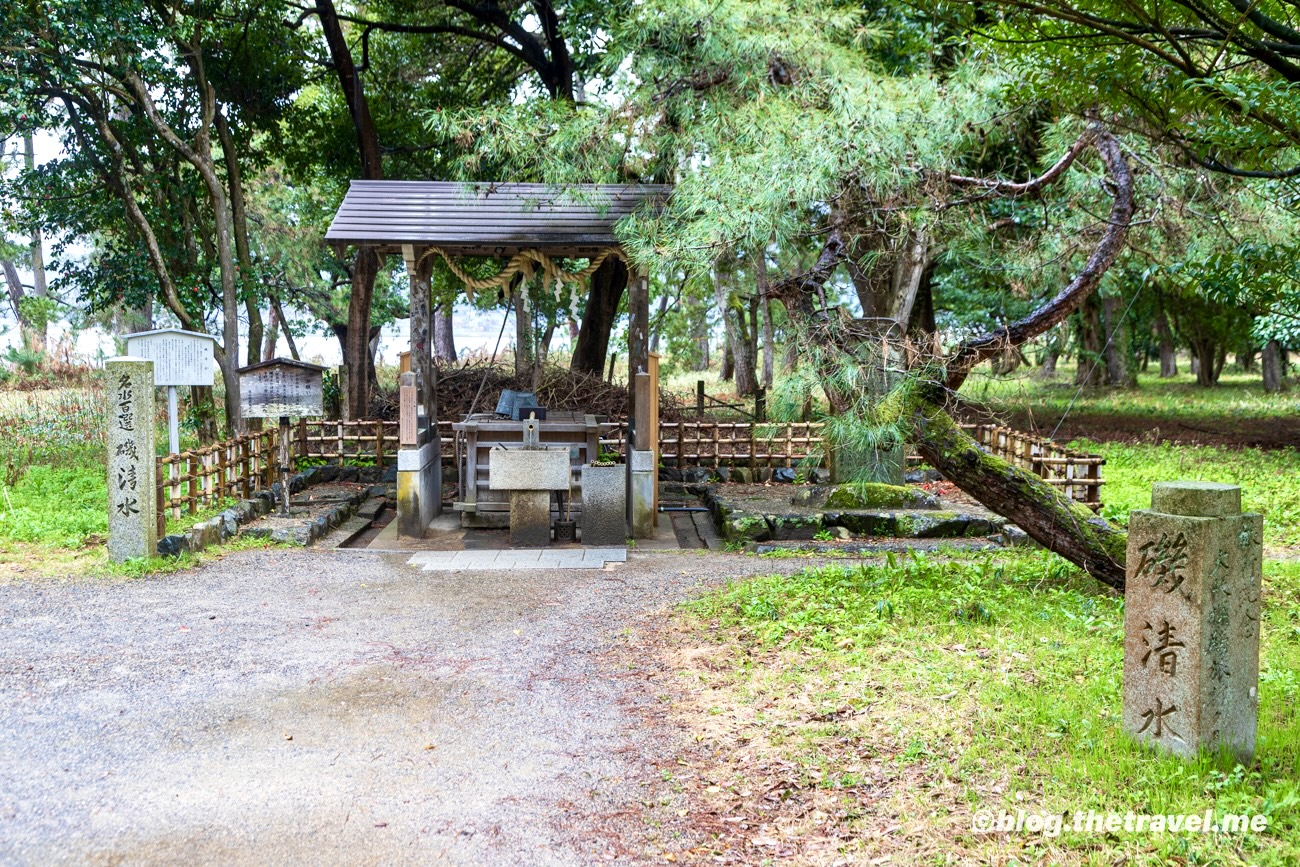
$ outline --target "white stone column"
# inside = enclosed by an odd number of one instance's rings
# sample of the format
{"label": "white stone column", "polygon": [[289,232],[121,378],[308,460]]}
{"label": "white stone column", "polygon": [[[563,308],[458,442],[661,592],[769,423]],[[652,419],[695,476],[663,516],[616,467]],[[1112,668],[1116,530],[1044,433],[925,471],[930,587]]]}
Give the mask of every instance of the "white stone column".
{"label": "white stone column", "polygon": [[124,356],[109,359],[105,364],[106,389],[109,399],[110,413],[107,419],[107,468],[109,529],[108,550],[112,562],[122,562],[133,558],[157,556],[157,544],[155,420],[155,400],[153,362],[140,357]]}

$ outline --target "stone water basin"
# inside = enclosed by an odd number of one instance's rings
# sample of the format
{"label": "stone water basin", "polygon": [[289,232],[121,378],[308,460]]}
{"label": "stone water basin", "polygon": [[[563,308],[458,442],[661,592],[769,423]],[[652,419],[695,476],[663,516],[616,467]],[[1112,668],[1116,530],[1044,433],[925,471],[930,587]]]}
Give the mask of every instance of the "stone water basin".
{"label": "stone water basin", "polygon": [[489,452],[489,486],[490,490],[515,491],[569,490],[570,486],[571,470],[570,448],[559,447],[517,448],[513,449],[495,448]]}

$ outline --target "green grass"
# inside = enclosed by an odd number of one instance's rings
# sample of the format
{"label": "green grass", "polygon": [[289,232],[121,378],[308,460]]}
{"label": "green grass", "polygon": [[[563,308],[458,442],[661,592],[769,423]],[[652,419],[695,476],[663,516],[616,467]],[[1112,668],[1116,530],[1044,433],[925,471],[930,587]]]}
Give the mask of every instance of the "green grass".
{"label": "green grass", "polygon": [[[915,554],[879,565],[833,566],[739,583],[690,604],[687,614],[715,642],[739,647],[732,666],[710,685],[712,702],[753,708],[772,754],[755,760],[797,764],[807,785],[840,798],[841,839],[858,840],[846,849],[869,858],[879,853],[871,832],[892,821],[913,827],[910,845],[947,853],[933,864],[1005,859],[1010,846],[1021,863],[1154,864],[1292,864],[1300,848],[1300,714],[1300,563],[1266,563],[1259,738],[1255,763],[1245,768],[1215,755],[1188,762],[1144,750],[1120,732],[1123,602],[1062,561],[1042,552],[997,552],[951,559]],[[1258,813],[1269,817],[1268,831],[1233,839],[1197,834],[1089,834],[980,836],[969,831],[975,810],[1022,809],[1059,813],[1079,811],[1158,813]],[[865,810],[849,793],[871,776],[905,781]]]}
{"label": "green grass", "polygon": [[104,469],[91,466],[74,464],[61,466],[32,465],[15,487],[0,489],[0,539],[37,543],[51,547],[78,548],[88,536],[107,532],[107,485]]}
{"label": "green grass", "polygon": [[1103,471],[1105,483],[1102,487],[1103,517],[1124,525],[1130,510],[1149,508],[1152,484],[1159,481],[1190,480],[1232,483],[1242,486],[1243,510],[1263,513],[1265,520],[1265,545],[1300,546],[1300,451],[1292,449],[1270,450],[1251,449],[1231,450],[1201,446],[1106,443],[1078,440],[1069,444],[1074,447],[1102,455],[1107,461]]}
{"label": "green grass", "polygon": [[1137,389],[1102,388],[1080,389],[1073,385],[1074,365],[1062,365],[1055,380],[1043,380],[1035,368],[1023,368],[1006,377],[993,376],[986,368],[977,369],[961,388],[962,395],[989,405],[996,410],[1032,410],[1037,417],[1056,419],[1069,408],[1072,415],[1137,415],[1170,422],[1215,419],[1246,423],[1250,418],[1300,417],[1300,392],[1295,389],[1279,394],[1265,394],[1259,373],[1244,373],[1234,368],[1226,369],[1215,388],[1198,388],[1184,360],[1179,376],[1169,379],[1160,379],[1157,371],[1139,373]]}

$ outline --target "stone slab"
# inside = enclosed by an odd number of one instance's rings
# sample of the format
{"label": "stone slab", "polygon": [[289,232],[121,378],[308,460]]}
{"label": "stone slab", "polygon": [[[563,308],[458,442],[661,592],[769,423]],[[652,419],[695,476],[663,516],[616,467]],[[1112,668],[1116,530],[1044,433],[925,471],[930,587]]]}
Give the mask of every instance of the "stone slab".
{"label": "stone slab", "polygon": [[581,540],[584,545],[607,545],[612,546],[625,544],[628,534],[627,511],[627,468],[621,465],[612,467],[598,467],[584,466],[581,471],[582,498],[581,529]]}
{"label": "stone slab", "polygon": [[551,537],[551,494],[549,490],[511,490],[510,495],[510,542],[512,546],[527,547],[536,547],[549,545]]}
{"label": "stone slab", "polygon": [[106,389],[109,400],[109,414],[107,420],[107,477],[109,529],[108,551],[111,561],[122,562],[133,558],[154,556],[157,551],[155,416],[155,397],[152,360],[131,356],[111,358],[105,364]]}
{"label": "stone slab", "polygon": [[631,474],[631,486],[629,492],[629,501],[632,537],[639,539],[654,537],[654,498],[657,481],[654,472],[634,470]]}
{"label": "stone slab", "polygon": [[571,475],[570,449],[565,448],[510,449],[493,449],[489,451],[489,489],[507,491],[538,491],[569,490]]}
{"label": "stone slab", "polygon": [[[444,571],[448,572],[484,570],[499,571],[519,570],[534,571],[549,569],[601,569],[608,563],[627,561],[627,552],[626,548],[588,548],[584,549],[548,549],[544,551],[526,549],[516,550],[510,549],[486,552],[445,551],[429,552],[418,552],[411,557],[408,563],[425,571]],[[463,560],[460,556],[469,553],[493,554],[492,561],[485,566]]]}

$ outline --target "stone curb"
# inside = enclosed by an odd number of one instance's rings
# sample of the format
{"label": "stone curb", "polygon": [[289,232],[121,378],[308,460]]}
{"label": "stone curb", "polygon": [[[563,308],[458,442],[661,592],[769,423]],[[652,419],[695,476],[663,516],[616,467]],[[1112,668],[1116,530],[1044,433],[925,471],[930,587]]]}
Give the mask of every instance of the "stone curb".
{"label": "stone curb", "polygon": [[[277,481],[270,489],[258,490],[245,500],[209,519],[195,524],[187,532],[170,534],[161,538],[157,545],[158,556],[178,556],[184,553],[197,553],[209,546],[222,543],[239,534],[242,526],[268,514],[275,509],[281,486]],[[312,484],[338,480],[340,467],[313,467],[289,477],[290,494],[299,492]],[[244,531],[253,536],[269,536],[274,541],[286,541],[296,544],[309,544],[324,533],[319,533],[302,542],[292,539],[278,539],[270,532]],[[369,494],[368,490],[356,495],[355,502],[344,503],[329,512],[326,516],[332,516],[337,509],[347,507],[350,511]],[[346,519],[347,514],[337,518],[334,526]],[[321,474],[322,469],[333,469],[334,474]],[[358,470],[344,466],[343,470]]]}
{"label": "stone curb", "polygon": [[302,547],[308,547],[350,518],[360,504],[373,495],[372,489],[367,488],[350,495],[347,499],[336,504],[323,514],[293,527],[265,528],[251,528],[243,532],[254,538],[267,538],[273,542],[284,543]]}

